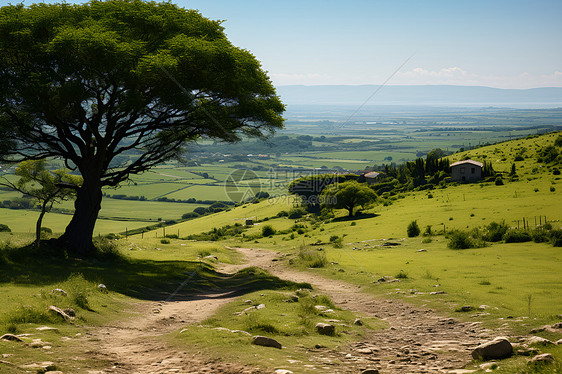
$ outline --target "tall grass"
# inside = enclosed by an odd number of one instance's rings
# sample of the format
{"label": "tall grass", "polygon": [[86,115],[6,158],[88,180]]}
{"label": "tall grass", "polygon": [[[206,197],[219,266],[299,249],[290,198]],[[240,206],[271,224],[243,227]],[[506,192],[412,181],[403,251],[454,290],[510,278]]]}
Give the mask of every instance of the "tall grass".
{"label": "tall grass", "polygon": [[298,253],[298,258],[301,263],[307,267],[312,268],[322,268],[328,265],[328,261],[325,252],[316,249],[301,247]]}

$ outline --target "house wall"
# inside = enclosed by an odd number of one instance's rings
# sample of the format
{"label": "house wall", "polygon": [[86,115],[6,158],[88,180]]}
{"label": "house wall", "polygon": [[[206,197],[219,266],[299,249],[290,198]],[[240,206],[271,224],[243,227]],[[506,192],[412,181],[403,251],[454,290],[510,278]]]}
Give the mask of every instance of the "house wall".
{"label": "house wall", "polygon": [[451,167],[451,179],[454,181],[458,181],[460,182],[465,181],[469,182],[481,180],[482,176],[482,168],[476,165],[468,163],[459,165]]}

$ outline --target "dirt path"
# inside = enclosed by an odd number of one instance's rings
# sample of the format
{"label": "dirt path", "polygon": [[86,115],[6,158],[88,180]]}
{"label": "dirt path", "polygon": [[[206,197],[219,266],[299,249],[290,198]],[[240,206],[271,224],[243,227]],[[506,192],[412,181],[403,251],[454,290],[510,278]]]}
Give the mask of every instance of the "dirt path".
{"label": "dirt path", "polygon": [[[248,266],[258,266],[284,279],[312,284],[317,290],[330,296],[334,303],[341,307],[363,315],[381,318],[389,324],[389,328],[381,331],[370,332],[363,342],[352,343],[344,352],[319,348],[309,351],[310,362],[319,366],[319,372],[334,373],[359,373],[361,369],[369,367],[377,368],[383,373],[446,373],[462,367],[470,361],[470,348],[492,337],[492,332],[481,328],[477,323],[463,323],[450,318],[444,318],[428,308],[418,307],[395,300],[378,299],[361,291],[359,287],[341,281],[324,278],[308,272],[303,272],[285,267],[279,260],[284,254],[265,250],[242,248],[235,248],[248,259],[244,265],[220,265],[221,271],[231,273]],[[234,299],[233,295],[216,293],[212,294],[194,295],[188,300],[153,303],[140,303],[136,309],[139,316],[116,324],[92,331],[84,338],[93,342],[96,349],[90,352],[91,356],[114,362],[113,366],[97,373],[261,373],[262,371],[237,364],[214,361],[197,352],[184,352],[168,345],[160,336],[178,330],[187,324],[199,322],[213,314],[218,308]]]}

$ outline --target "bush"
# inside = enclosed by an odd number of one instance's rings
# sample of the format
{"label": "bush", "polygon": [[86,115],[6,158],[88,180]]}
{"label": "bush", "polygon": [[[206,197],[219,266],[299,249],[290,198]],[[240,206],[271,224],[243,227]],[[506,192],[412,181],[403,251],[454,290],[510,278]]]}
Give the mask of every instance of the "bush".
{"label": "bush", "polygon": [[550,233],[550,239],[553,246],[558,247],[562,247],[562,230],[552,230]]}
{"label": "bush", "polygon": [[200,215],[203,215],[209,212],[208,208],[204,207],[197,207],[192,211]]}
{"label": "bush", "polygon": [[513,230],[509,230],[504,234],[503,239],[506,243],[515,243],[528,242],[532,240],[532,237],[530,233],[524,230],[514,229]]}
{"label": "bush", "polygon": [[187,219],[196,218],[200,216],[201,215],[195,212],[189,212],[182,215],[182,219]]}
{"label": "bush", "polygon": [[272,236],[276,234],[276,230],[270,225],[266,225],[262,227],[262,236],[264,237],[268,237]]}
{"label": "bush", "polygon": [[11,230],[8,226],[4,224],[0,224],[0,232],[11,232]]}
{"label": "bush", "polygon": [[395,278],[402,279],[407,279],[408,277],[407,273],[405,271],[401,270],[400,270],[398,274],[396,274]]}
{"label": "bush", "polygon": [[334,247],[335,248],[342,248],[343,246],[343,237],[341,237],[337,235],[332,235],[329,240],[331,244],[332,243]]}
{"label": "bush", "polygon": [[468,232],[457,230],[450,232],[448,236],[449,240],[448,247],[452,249],[465,249],[482,247],[484,244],[480,241],[472,237]]}
{"label": "bush", "polygon": [[501,177],[497,177],[495,180],[495,185],[498,186],[504,185],[504,183]]}
{"label": "bush", "polygon": [[484,240],[491,242],[496,242],[501,241],[506,232],[507,232],[508,228],[507,224],[505,224],[505,222],[498,223],[494,222],[492,222],[485,228],[487,228],[487,232],[483,237]]}
{"label": "bush", "polygon": [[415,237],[420,235],[420,229],[417,223],[418,222],[414,220],[408,225],[407,229],[407,233],[408,237]]}
{"label": "bush", "polygon": [[302,217],[306,215],[307,214],[307,210],[305,208],[299,207],[294,207],[296,208],[291,208],[288,213],[288,218],[291,219],[297,219]]}
{"label": "bush", "polygon": [[170,244],[170,240],[166,238],[162,239],[160,241],[161,244]]}

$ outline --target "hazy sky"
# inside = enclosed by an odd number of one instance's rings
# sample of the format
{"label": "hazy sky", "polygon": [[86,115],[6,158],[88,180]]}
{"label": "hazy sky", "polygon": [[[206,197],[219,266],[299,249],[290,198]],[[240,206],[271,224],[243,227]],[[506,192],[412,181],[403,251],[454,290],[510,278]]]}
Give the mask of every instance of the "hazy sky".
{"label": "hazy sky", "polygon": [[[410,59],[387,84],[447,84],[480,85],[504,88],[524,88],[548,86],[562,87],[562,0],[529,0],[525,1],[511,0],[462,1],[442,0],[379,1],[375,0],[275,0],[171,0],[179,5],[200,10],[203,15],[212,19],[222,19],[230,40],[236,45],[251,50],[262,63],[276,85],[299,84],[379,84],[385,81],[412,55]],[[8,1],[0,0],[0,4],[5,5]]]}

